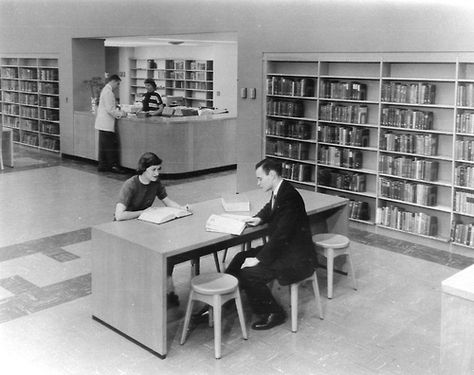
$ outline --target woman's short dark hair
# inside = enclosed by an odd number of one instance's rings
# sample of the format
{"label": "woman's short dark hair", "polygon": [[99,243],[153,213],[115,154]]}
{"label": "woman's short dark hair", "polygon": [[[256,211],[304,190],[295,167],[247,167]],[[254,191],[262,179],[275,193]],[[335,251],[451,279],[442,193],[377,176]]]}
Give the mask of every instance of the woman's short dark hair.
{"label": "woman's short dark hair", "polygon": [[155,90],[157,88],[157,86],[154,80],[150,78],[148,78],[144,80],[144,84],[148,84],[152,85]]}
{"label": "woman's short dark hair", "polygon": [[138,162],[137,173],[137,174],[141,175],[148,167],[155,165],[161,165],[162,163],[162,159],[161,159],[155,154],[151,152],[145,152],[140,158]]}

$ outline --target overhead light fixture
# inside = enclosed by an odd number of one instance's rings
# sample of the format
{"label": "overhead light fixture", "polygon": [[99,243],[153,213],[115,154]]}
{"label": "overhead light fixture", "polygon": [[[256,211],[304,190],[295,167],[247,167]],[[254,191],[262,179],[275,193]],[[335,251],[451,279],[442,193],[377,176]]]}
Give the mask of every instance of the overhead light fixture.
{"label": "overhead light fixture", "polygon": [[174,45],[180,45],[184,43],[184,41],[170,41],[167,43]]}

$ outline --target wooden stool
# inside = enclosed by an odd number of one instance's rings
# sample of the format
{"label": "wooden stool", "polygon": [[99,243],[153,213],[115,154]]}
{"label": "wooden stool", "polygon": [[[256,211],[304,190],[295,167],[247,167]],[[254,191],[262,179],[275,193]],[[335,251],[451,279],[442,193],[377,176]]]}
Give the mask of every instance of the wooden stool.
{"label": "wooden stool", "polygon": [[350,242],[348,238],[340,234],[328,233],[321,233],[313,236],[312,238],[317,247],[317,252],[327,258],[327,295],[330,300],[333,295],[333,282],[334,258],[342,255],[346,255],[352,281],[353,287],[356,291],[357,288],[353,264],[349,249]]}
{"label": "wooden stool", "polygon": [[313,275],[299,282],[291,284],[290,287],[291,311],[291,328],[292,332],[297,332],[298,301],[298,295],[299,285],[304,282],[311,280],[312,282],[313,290],[317,307],[319,312],[320,319],[323,319],[323,315],[319,289],[316,272],[314,272]]}
{"label": "wooden stool", "polygon": [[[180,344],[184,344],[186,338],[190,320],[194,301],[200,301],[210,305],[209,316],[210,327],[212,324],[212,320],[214,320],[214,333],[215,355],[216,359],[221,358],[221,321],[222,305],[231,299],[235,299],[237,310],[242,331],[243,338],[247,340],[247,333],[237,278],[231,275],[223,273],[208,273],[194,277],[191,281],[191,290],[187,306],[182,334]],[[214,314],[214,319],[211,318]]]}

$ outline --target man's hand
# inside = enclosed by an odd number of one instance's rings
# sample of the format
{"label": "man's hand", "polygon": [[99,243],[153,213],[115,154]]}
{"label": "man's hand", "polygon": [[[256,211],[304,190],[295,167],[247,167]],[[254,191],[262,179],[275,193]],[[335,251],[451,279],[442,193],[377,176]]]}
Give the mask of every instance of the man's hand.
{"label": "man's hand", "polygon": [[253,217],[244,221],[250,226],[256,226],[260,224],[262,220],[261,218],[257,217]]}
{"label": "man's hand", "polygon": [[250,258],[246,258],[246,259],[243,264],[242,263],[241,269],[247,267],[252,267],[258,264],[259,262],[259,260],[255,257],[248,257]]}

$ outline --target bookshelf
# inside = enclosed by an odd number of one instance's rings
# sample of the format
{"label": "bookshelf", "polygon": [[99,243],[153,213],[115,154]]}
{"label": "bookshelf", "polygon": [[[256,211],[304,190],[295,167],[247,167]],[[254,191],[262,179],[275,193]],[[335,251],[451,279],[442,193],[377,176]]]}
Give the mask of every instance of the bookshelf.
{"label": "bookshelf", "polygon": [[264,72],[266,85],[264,125],[264,155],[282,161],[284,177],[301,187],[350,199],[350,220],[389,230],[397,231],[474,249],[474,56],[454,54],[427,57],[420,54],[369,54],[346,54],[265,54],[264,59]]}
{"label": "bookshelf", "polygon": [[147,77],[154,79],[157,85],[157,92],[162,96],[180,96],[184,98],[186,107],[213,107],[213,60],[160,59],[130,59],[130,71],[131,83],[130,98],[132,103],[140,99],[145,92],[144,81]]}
{"label": "bookshelf", "polygon": [[12,129],[14,142],[21,144],[54,152],[60,152],[59,92],[58,60],[54,58],[10,57],[1,57],[0,64],[1,116],[3,126]]}

